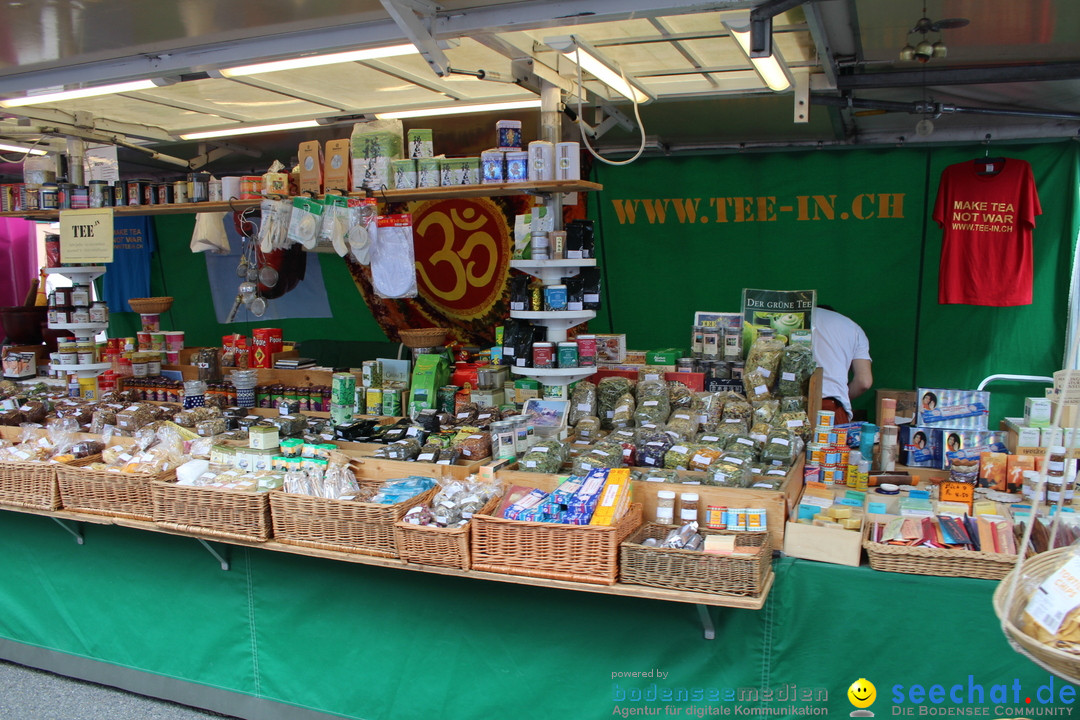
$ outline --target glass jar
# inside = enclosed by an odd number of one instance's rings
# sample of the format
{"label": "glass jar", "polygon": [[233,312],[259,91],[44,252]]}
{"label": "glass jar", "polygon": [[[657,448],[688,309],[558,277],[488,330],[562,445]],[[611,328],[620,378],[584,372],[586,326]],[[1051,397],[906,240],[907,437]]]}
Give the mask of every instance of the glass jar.
{"label": "glass jar", "polygon": [[698,521],[699,497],[698,493],[682,493],[680,496],[680,520],[683,524]]}
{"label": "glass jar", "polygon": [[145,378],[148,374],[148,365],[146,355],[143,353],[137,353],[132,357],[131,364],[133,377],[140,378]]}
{"label": "glass jar", "polygon": [[74,285],[71,289],[71,305],[78,308],[90,308],[90,292],[88,286],[78,285]]}
{"label": "glass jar", "polygon": [[657,494],[656,517],[656,522],[660,524],[669,525],[674,524],[675,492],[671,491],[659,491]]}
{"label": "glass jar", "polygon": [[109,314],[107,304],[103,301],[96,301],[91,304],[89,312],[90,318],[90,322],[97,323],[107,323],[109,320]]}
{"label": "glass jar", "polygon": [[217,348],[204,348],[195,354],[194,359],[194,363],[198,370],[198,379],[204,382],[220,382],[222,375],[220,360],[220,354]]}

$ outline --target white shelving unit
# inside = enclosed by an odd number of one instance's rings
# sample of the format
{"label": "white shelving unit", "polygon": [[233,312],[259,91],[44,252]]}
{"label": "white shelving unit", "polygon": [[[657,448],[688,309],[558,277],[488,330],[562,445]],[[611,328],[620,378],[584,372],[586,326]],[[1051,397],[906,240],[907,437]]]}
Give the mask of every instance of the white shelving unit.
{"label": "white shelving unit", "polygon": [[103,266],[75,266],[71,267],[46,268],[45,272],[48,274],[55,274],[62,275],[74,281],[78,281],[82,284],[88,284],[98,277],[102,276],[107,269]]}
{"label": "white shelving unit", "polygon": [[511,311],[510,316],[515,319],[529,320],[535,324],[546,326],[548,330],[547,340],[554,343],[567,341],[567,330],[584,322],[594,319],[596,315],[595,311],[588,310],[586,311]]}
{"label": "white shelving unit", "polygon": [[[83,266],[75,267],[46,268],[46,273],[62,275],[81,285],[87,285],[105,273],[106,268],[102,266]],[[108,328],[108,323],[50,323],[50,329],[64,330],[71,331],[75,336],[77,341],[92,340],[96,334]],[[59,370],[65,373],[74,374],[80,377],[90,377],[98,375],[111,367],[111,363],[91,363],[87,364],[65,365],[53,365],[52,370]]]}
{"label": "white shelving unit", "polygon": [[510,260],[510,267],[527,273],[539,279],[543,285],[558,284],[563,277],[577,276],[581,268],[590,267],[596,267],[596,258],[584,259],[537,260],[525,259]]}
{"label": "white shelving unit", "polygon": [[510,366],[513,374],[532,378],[546,385],[566,385],[586,378],[592,375],[597,371],[597,367],[557,368],[546,369],[540,368]]}

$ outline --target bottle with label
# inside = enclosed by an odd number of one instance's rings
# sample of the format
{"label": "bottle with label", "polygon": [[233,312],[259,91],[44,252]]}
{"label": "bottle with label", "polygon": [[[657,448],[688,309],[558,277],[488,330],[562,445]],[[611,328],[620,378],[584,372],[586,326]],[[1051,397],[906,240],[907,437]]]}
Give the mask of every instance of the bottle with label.
{"label": "bottle with label", "polygon": [[656,519],[656,523],[667,525],[674,524],[675,491],[659,491],[657,494]]}
{"label": "bottle with label", "polygon": [[699,497],[698,493],[682,493],[680,496],[680,523],[698,522]]}

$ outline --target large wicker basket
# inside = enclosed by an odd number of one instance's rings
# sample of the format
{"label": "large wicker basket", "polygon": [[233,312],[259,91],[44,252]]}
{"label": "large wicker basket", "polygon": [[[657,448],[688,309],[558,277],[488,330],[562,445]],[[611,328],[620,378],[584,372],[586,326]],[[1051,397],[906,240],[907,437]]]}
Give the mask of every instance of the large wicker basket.
{"label": "large wicker basket", "polygon": [[265,541],[270,537],[271,529],[270,510],[267,492],[253,492],[194,486],[180,486],[174,482],[156,481],[151,483],[154,522],[166,528],[219,538],[246,541]]}
{"label": "large wicker basket", "polygon": [[81,466],[101,460],[99,454],[67,464],[36,462],[0,462],[0,505],[10,506],[41,510],[56,510],[60,508],[61,501],[57,480],[57,470],[63,467]]}
{"label": "large wicker basket", "polygon": [[448,332],[447,328],[437,328],[407,329],[398,329],[399,337],[402,343],[411,348],[429,348],[442,346],[445,342]]}
{"label": "large wicker basket", "polygon": [[750,557],[734,557],[687,550],[642,546],[641,542],[649,537],[662,541],[675,526],[648,523],[621,545],[620,582],[686,591],[741,596],[758,596],[764,590],[771,568],[772,554],[768,532],[732,533],[700,529],[702,535],[737,535],[737,544],[756,547],[757,551]]}
{"label": "large wicker basket", "polygon": [[570,525],[510,520],[488,515],[475,515],[472,521],[472,570],[599,584],[613,584],[618,576],[619,545],[642,524],[642,505],[634,502],[624,517],[614,526]]}
{"label": "large wicker basket", "polygon": [[998,585],[993,596],[993,607],[1000,620],[1007,639],[1014,650],[1027,657],[1041,667],[1073,684],[1080,684],[1080,656],[1062,649],[1043,644],[1026,634],[1014,620],[1021,618],[1033,590],[1068,561],[1073,551],[1071,546],[1045,552],[1025,560],[1022,566],[1023,580],[1017,587],[1010,603],[1008,598],[1014,579],[1014,571],[1010,571]]}
{"label": "large wicker basket", "polygon": [[335,500],[276,491],[271,493],[272,522],[276,541],[306,547],[391,558],[398,556],[393,527],[411,507],[423,503],[429,503],[438,491],[437,486],[407,501],[392,505],[342,500]]}
{"label": "large wicker basket", "polygon": [[149,521],[153,519],[152,482],[175,479],[175,470],[154,474],[128,474],[79,467],[61,466],[56,469],[62,507],[67,510],[107,516]]}
{"label": "large wicker basket", "polygon": [[139,298],[129,298],[128,303],[134,312],[142,314],[159,314],[168,311],[173,303],[174,298],[170,296],[163,296],[161,297]]}
{"label": "large wicker basket", "polygon": [[[471,564],[470,549],[470,532],[469,523],[459,528],[443,528],[432,526],[419,526],[400,521],[394,525],[394,535],[398,556],[403,560],[410,563],[448,567],[468,570]],[[500,502],[500,497],[492,497],[478,513],[487,515],[494,511]]]}
{"label": "large wicker basket", "polygon": [[887,544],[864,540],[863,545],[868,554],[870,566],[876,570],[900,573],[952,577],[956,576],[995,580],[1000,580],[1011,570],[1016,561],[1016,556],[1003,554],[966,550],[929,548]]}

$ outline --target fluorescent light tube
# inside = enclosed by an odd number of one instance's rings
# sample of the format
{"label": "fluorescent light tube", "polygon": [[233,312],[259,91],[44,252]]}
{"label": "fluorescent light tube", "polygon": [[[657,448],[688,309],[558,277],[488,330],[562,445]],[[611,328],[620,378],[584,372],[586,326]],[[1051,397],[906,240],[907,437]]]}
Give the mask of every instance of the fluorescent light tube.
{"label": "fluorescent light tube", "polygon": [[598,79],[619,94],[637,103],[647,103],[654,98],[640,87],[622,76],[616,63],[603,57],[600,53],[576,36],[571,35],[545,38],[545,43]]}
{"label": "fluorescent light tube", "polygon": [[399,45],[373,48],[322,55],[314,55],[222,69],[220,73],[225,77],[241,76],[332,64],[360,61],[420,53],[412,43]]}
{"label": "fluorescent light tube", "polygon": [[0,100],[0,107],[8,108],[49,103],[112,94],[149,89],[159,86],[152,80],[143,80],[85,88],[74,90],[51,93],[45,93],[23,97]]}
{"label": "fluorescent light tube", "polygon": [[376,113],[375,118],[380,119],[400,119],[462,114],[505,110],[536,109],[540,108],[541,102],[538,98],[529,100],[513,101],[481,104],[449,105],[442,107]]}
{"label": "fluorescent light tube", "polygon": [[792,84],[787,72],[777,57],[775,49],[772,55],[760,58],[750,57],[750,29],[738,30],[728,26],[729,30],[738,43],[741,49],[751,62],[767,86],[773,91],[780,92],[789,88]]}
{"label": "fluorescent light tube", "polygon": [[27,153],[33,155],[43,155],[47,154],[47,151],[39,149],[1,143],[0,144],[0,151],[7,152]]}
{"label": "fluorescent light tube", "polygon": [[189,133],[183,133],[179,137],[184,140],[192,140],[252,134],[276,131],[320,127],[316,120],[301,121],[257,126],[242,126],[219,130]]}

